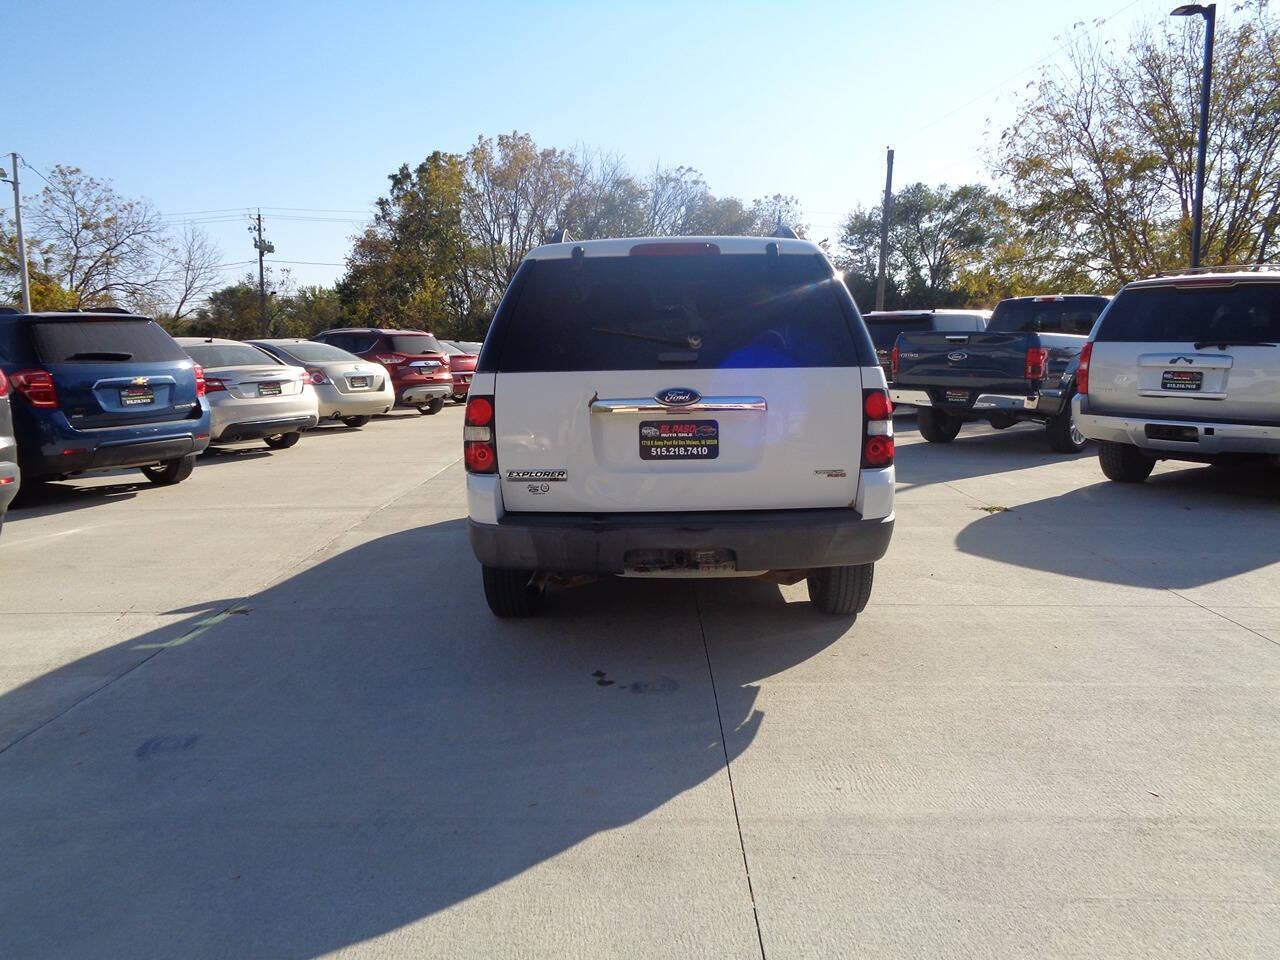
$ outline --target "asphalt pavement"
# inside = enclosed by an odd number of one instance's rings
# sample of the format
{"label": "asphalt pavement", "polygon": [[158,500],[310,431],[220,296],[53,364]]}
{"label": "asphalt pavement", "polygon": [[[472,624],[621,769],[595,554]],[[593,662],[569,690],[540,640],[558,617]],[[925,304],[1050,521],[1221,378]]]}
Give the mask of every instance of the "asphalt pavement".
{"label": "asphalt pavement", "polygon": [[18,958],[320,957],[1275,958],[1280,941],[1280,475],[1165,464],[1140,488],[1106,483],[1093,455],[1052,455],[1037,428],[969,428],[949,447],[921,443],[909,418],[899,418],[897,531],[866,610],[854,623],[812,612],[804,588],[753,582],[610,581],[554,591],[540,619],[502,623],[488,613],[466,537],[459,407],[430,418],[402,412],[359,429],[323,428],[285,452],[250,444],[205,456],[188,482],[153,488],[137,472],[58,484],[8,517],[0,545],[0,956]]}

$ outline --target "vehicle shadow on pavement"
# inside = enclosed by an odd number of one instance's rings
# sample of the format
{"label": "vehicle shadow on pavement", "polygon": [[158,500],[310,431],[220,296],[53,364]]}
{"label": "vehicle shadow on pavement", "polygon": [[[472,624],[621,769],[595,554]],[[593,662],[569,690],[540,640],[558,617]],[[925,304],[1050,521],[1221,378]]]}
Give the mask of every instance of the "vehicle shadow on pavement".
{"label": "vehicle shadow on pavement", "polygon": [[[692,793],[751,745],[761,722],[755,683],[819,653],[848,629],[849,620],[822,616],[764,582],[706,583],[612,580],[552,593],[539,620],[499,622],[484,607],[478,568],[468,556],[464,521],[455,519],[362,542],[336,544],[329,558],[251,597],[186,605],[190,616],[69,664],[0,697],[0,710],[28,715],[27,732],[0,753],[0,955],[16,957],[315,957],[385,933],[467,901],[462,913],[437,919],[426,941],[438,957],[490,942],[490,955],[519,952],[520,930],[561,923],[549,902],[590,899],[600,883],[638,901],[652,899],[654,874],[624,866],[681,822],[714,819],[717,842],[662,842],[651,854],[671,863],[660,901],[698,903],[712,885],[751,914],[727,784]],[[95,675],[119,677],[75,706],[51,708],[68,679]],[[564,932],[561,942],[593,936],[598,956],[608,952],[611,934],[604,919],[599,932]],[[504,882],[529,885],[497,900],[469,899]],[[639,834],[606,832],[658,812]],[[556,868],[525,878],[530,867],[564,856]],[[708,659],[716,670],[720,717],[709,678]],[[593,837],[590,855],[573,849]]]}
{"label": "vehicle shadow on pavement", "polygon": [[1233,470],[1190,465],[1182,469],[1157,471],[1146,483],[1130,485],[1106,481],[981,517],[960,531],[955,543],[963,553],[1070,577],[1151,588],[1184,588],[1216,582],[1270,565],[1280,559],[1280,472],[1266,468]]}
{"label": "vehicle shadow on pavement", "polygon": [[966,424],[957,439],[945,444],[928,443],[920,439],[914,417],[897,417],[893,424],[898,441],[895,451],[895,465],[900,489],[1036,468],[1055,463],[1096,457],[1096,447],[1090,445],[1078,454],[1063,454],[1049,450],[1043,426],[1035,425],[1017,425],[998,432],[984,425]]}
{"label": "vehicle shadow on pavement", "polygon": [[18,497],[11,506],[5,520],[6,525],[36,518],[56,515],[89,507],[96,507],[111,501],[131,499],[141,491],[154,489],[154,485],[144,479],[138,472],[134,471],[138,481],[84,486],[69,482],[29,483],[22,488]]}

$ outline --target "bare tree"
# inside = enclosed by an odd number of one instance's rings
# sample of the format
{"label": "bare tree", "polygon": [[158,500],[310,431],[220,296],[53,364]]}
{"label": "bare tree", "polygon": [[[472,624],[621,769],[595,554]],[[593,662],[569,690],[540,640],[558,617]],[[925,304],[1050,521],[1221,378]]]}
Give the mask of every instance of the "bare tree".
{"label": "bare tree", "polygon": [[169,290],[168,299],[171,305],[168,312],[173,321],[180,321],[193,310],[197,303],[216,287],[220,279],[219,266],[221,252],[209,236],[193,225],[186,224],[178,235],[170,240],[167,259],[169,263]]}
{"label": "bare tree", "polygon": [[130,200],[119,196],[109,182],[97,180],[75,167],[55,165],[32,211],[33,234],[42,250],[48,272],[85,307],[155,299],[166,283],[165,226],[157,211],[145,200]]}

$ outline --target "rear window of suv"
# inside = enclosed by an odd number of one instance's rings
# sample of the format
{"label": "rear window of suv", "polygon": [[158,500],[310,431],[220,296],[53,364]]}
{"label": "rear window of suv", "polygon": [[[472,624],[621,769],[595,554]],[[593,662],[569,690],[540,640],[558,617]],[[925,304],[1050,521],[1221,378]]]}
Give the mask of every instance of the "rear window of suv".
{"label": "rear window of suv", "polygon": [[31,324],[32,337],[39,360],[49,364],[82,362],[89,363],[133,362],[146,363],[186,360],[186,356],[176,342],[153,320],[139,320],[111,319],[84,319],[35,322]]}
{"label": "rear window of suv", "polygon": [[431,353],[443,353],[447,352],[435,337],[429,334],[395,334],[386,336],[386,342],[389,349],[396,353],[412,355]]}
{"label": "rear window of suv", "polygon": [[1072,297],[1061,300],[1045,301],[1026,299],[1003,301],[997,305],[985,330],[990,333],[1037,332],[1088,335],[1099,315],[1109,302],[1105,296],[1092,297]]}
{"label": "rear window of suv", "polygon": [[[850,300],[846,309],[838,298],[843,288],[820,256],[781,255],[772,264],[767,256],[735,254],[584,258],[581,262],[566,260],[526,261],[515,283],[514,302],[503,310],[482,356],[482,365],[505,372],[644,370],[670,367],[690,369],[858,366],[860,353],[849,323],[856,314]],[[491,344],[500,355],[490,356]]]}
{"label": "rear window of suv", "polygon": [[901,333],[923,332],[932,331],[933,327],[932,319],[927,318],[911,319],[905,318],[888,322],[867,321],[867,328],[875,346],[879,350],[890,350]]}
{"label": "rear window of suv", "polygon": [[1104,318],[1096,339],[1102,342],[1219,342],[1240,343],[1245,341],[1280,342],[1280,283],[1241,282],[1230,286],[1185,286],[1167,285],[1131,288],[1119,294]]}

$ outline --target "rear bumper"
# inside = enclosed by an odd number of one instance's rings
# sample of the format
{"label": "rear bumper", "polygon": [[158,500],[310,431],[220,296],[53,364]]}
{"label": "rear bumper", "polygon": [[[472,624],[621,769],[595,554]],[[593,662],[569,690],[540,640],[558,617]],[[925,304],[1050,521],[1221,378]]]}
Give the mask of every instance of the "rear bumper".
{"label": "rear bumper", "polygon": [[929,391],[917,388],[890,388],[890,396],[895,405],[907,405],[919,407],[935,406],[959,414],[971,413],[979,417],[995,414],[1004,414],[1023,419],[1054,416],[1061,412],[1063,394],[1061,390],[1047,390],[1036,393],[1024,394],[979,393],[970,405],[935,402]]}
{"label": "rear bumper", "polygon": [[316,426],[319,418],[317,414],[311,413],[306,415],[239,422],[226,425],[215,439],[214,443],[227,443],[247,441],[281,434],[306,430]]}
{"label": "rear bumper", "polygon": [[93,449],[76,449],[71,453],[23,458],[22,471],[30,478],[60,476],[96,470],[119,469],[145,466],[202,452],[208,445],[210,440],[187,434],[158,439],[132,440],[103,442]]}
{"label": "rear bumper", "polygon": [[399,402],[406,405],[414,405],[436,399],[446,399],[453,395],[453,386],[451,382],[441,382],[429,384],[421,384],[403,388],[398,391]]}
{"label": "rear bumper", "polygon": [[[1117,442],[1133,445],[1160,457],[1179,459],[1180,455],[1193,460],[1225,454],[1257,454],[1280,455],[1280,426],[1175,419],[1088,413],[1082,410],[1081,400],[1078,396],[1075,400],[1077,426],[1086,437],[1093,440]],[[1165,439],[1150,436],[1149,426],[1158,432],[1183,434],[1188,439]]]}
{"label": "rear bumper", "polygon": [[867,520],[850,508],[793,510],[589,515],[577,514],[504,514],[495,525],[468,521],[471,544],[478,560],[487,566],[563,573],[616,574],[624,572],[624,555],[630,550],[732,550],[739,571],[793,570],[871,563],[883,557],[889,545],[895,517]]}
{"label": "rear bumper", "polygon": [[386,412],[395,404],[395,395],[390,389],[353,393],[344,393],[331,384],[315,386],[319,419],[329,419],[341,416],[370,416]]}

